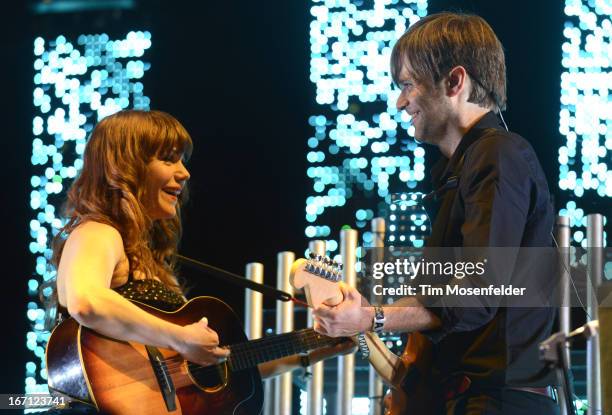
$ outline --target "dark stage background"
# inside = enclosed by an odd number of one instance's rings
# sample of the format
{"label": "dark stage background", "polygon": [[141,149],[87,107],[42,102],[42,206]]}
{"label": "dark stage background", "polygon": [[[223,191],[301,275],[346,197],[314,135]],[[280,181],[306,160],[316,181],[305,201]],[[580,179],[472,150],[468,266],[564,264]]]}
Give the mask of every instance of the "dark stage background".
{"label": "dark stage background", "polygon": [[[32,40],[38,35],[47,38],[61,34],[99,33],[124,34],[131,29],[150,30],[153,44],[145,59],[153,64],[143,81],[152,108],[167,111],[183,122],[195,141],[195,150],[188,166],[192,174],[190,202],[185,211],[182,253],[241,274],[247,262],[256,261],[265,263],[267,284],[275,284],[275,258],[278,251],[291,250],[300,255],[306,247],[304,209],[310,183],[306,176],[306,142],[312,131],[306,119],[317,111],[313,86],[309,80],[309,2],[297,1],[251,2],[190,2],[178,1],[142,1],[138,10],[118,14],[99,12],[71,15],[31,16],[25,7],[2,5],[2,52],[3,178],[4,241],[3,316],[3,367],[0,371],[0,392],[23,392],[25,351],[27,280],[34,270],[34,259],[28,252],[29,204],[33,74]],[[448,9],[476,12],[489,21],[505,46],[508,70],[509,102],[506,119],[512,130],[519,132],[533,144],[545,168],[552,192],[558,187],[557,152],[561,138],[558,131],[563,2],[551,1],[430,1],[429,13]],[[221,296],[242,315],[243,292],[186,271],[194,293]]]}

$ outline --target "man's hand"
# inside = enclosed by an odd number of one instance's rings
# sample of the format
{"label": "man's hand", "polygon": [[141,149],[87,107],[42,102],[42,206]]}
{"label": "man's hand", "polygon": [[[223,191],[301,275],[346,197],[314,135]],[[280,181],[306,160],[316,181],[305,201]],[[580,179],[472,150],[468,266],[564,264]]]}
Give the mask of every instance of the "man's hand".
{"label": "man's hand", "polygon": [[332,337],[349,337],[371,329],[374,313],[373,309],[355,288],[349,286],[340,281],[339,286],[344,298],[343,301],[336,306],[332,307],[323,305],[313,310],[314,322],[314,330],[320,333]]}

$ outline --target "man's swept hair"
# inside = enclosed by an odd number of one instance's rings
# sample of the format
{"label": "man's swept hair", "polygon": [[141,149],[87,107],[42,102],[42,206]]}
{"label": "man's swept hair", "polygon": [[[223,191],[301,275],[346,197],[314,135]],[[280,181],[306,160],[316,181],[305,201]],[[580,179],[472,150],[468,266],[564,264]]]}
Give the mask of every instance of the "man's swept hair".
{"label": "man's swept hair", "polygon": [[487,22],[479,16],[467,14],[444,12],[427,16],[413,24],[394,45],[391,57],[391,72],[394,83],[399,84],[399,75],[403,66],[408,64],[413,78],[427,87],[432,87],[440,82],[455,66],[463,66],[472,82],[472,89],[468,101],[484,107],[504,110],[506,106],[506,72],[504,52],[501,43]]}

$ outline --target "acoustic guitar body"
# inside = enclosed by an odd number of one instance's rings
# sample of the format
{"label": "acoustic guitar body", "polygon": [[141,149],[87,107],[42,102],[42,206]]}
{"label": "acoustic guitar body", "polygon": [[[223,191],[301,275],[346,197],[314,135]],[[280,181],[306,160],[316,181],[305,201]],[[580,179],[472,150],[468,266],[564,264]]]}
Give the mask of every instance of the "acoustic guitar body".
{"label": "acoustic guitar body", "polygon": [[[256,367],[233,372],[227,364],[205,367],[189,364],[177,353],[169,349],[153,348],[158,354],[151,354],[145,345],[112,339],[80,325],[74,319],[68,319],[60,324],[52,333],[47,348],[47,363],[50,390],[96,407],[102,413],[116,415],[141,413],[146,414],[230,414],[243,415],[260,414],[263,403],[263,395],[261,377]],[[165,312],[141,303],[134,302],[149,313],[178,325],[187,325],[198,321],[203,317],[207,317],[211,328],[219,334],[220,344],[228,345],[247,341],[240,322],[229,306],[216,298],[208,297],[197,297],[175,312]],[[164,398],[164,392],[175,399],[170,407]],[[166,379],[173,385],[173,392],[168,394]]]}

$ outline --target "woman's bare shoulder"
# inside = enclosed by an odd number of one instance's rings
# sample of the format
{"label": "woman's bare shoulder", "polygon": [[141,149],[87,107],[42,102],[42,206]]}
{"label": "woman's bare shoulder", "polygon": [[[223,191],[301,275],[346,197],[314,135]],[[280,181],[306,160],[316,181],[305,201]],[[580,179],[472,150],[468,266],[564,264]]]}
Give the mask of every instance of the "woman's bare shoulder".
{"label": "woman's bare shoulder", "polygon": [[100,287],[110,287],[116,273],[117,267],[122,264],[125,254],[121,236],[117,229],[107,224],[93,221],[88,221],[80,224],[70,232],[65,243],[58,266],[57,281],[60,304],[68,304],[66,287],[85,287],[89,290],[92,283]]}
{"label": "woman's bare shoulder", "polygon": [[100,238],[123,241],[120,233],[115,227],[108,224],[91,220],[88,220],[78,225],[70,234],[69,237],[75,236],[78,237],[86,237],[93,236],[97,238]]}
{"label": "woman's bare shoulder", "polygon": [[66,248],[76,245],[89,248],[101,248],[99,249],[109,248],[118,253],[123,253],[123,240],[119,231],[114,227],[108,224],[95,221],[89,220],[80,224],[69,233],[66,243]]}

